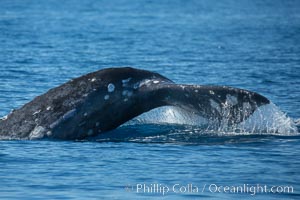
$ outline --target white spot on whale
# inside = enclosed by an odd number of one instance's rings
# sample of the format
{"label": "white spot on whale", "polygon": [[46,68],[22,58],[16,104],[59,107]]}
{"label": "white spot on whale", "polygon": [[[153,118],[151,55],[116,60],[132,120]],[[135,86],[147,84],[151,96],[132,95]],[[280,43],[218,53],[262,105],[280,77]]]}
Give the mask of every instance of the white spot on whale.
{"label": "white spot on whale", "polygon": [[249,102],[243,102],[243,109],[245,113],[246,111],[251,109],[251,106]]}
{"label": "white spot on whale", "polygon": [[125,96],[126,96],[128,91],[127,90],[123,90],[125,91],[122,91],[122,95]]}
{"label": "white spot on whale", "polygon": [[132,96],[133,92],[132,91],[128,91],[127,94],[128,97]]}
{"label": "white spot on whale", "polygon": [[130,76],[129,78],[122,80],[122,85],[123,87],[127,87],[128,85],[128,84],[132,78]]}
{"label": "white spot on whale", "polygon": [[109,99],[109,95],[105,95],[104,98],[104,100],[108,100]]}
{"label": "white spot on whale", "polygon": [[216,94],[213,92],[215,91],[210,90],[209,89],[209,93],[212,95]]}
{"label": "white spot on whale", "polygon": [[226,97],[226,102],[228,105],[232,105],[233,106],[237,104],[238,104],[238,102],[237,97],[233,96],[234,95],[227,94]]}
{"label": "white spot on whale", "polygon": [[124,83],[128,83],[132,78],[130,76],[129,78],[122,80],[123,85]]}
{"label": "white spot on whale", "polygon": [[41,112],[41,110],[39,110],[35,112],[32,114],[35,115]]}
{"label": "white spot on whale", "polygon": [[140,84],[139,82],[138,82],[134,84],[133,87],[134,89],[138,89]]}
{"label": "white spot on whale", "polygon": [[87,132],[88,136],[92,136],[93,134],[93,130],[91,129]]}
{"label": "white spot on whale", "polygon": [[65,120],[70,118],[74,116],[76,113],[76,109],[73,109],[69,111],[64,114],[62,118]]}
{"label": "white spot on whale", "polygon": [[211,107],[212,107],[218,111],[220,114],[221,110],[221,109],[218,103],[212,99],[210,99],[210,103]]}
{"label": "white spot on whale", "polygon": [[63,120],[61,119],[63,118],[60,118],[54,122],[53,123],[49,125],[50,129],[52,129],[59,125]]}
{"label": "white spot on whale", "polygon": [[[53,129],[54,128],[64,121],[72,117],[76,114],[76,109],[73,109],[67,112],[61,117],[55,121],[51,124],[49,125],[50,129]],[[87,113],[84,113],[85,118],[87,115]]]}
{"label": "white spot on whale", "polygon": [[49,106],[45,109],[49,111],[50,109],[51,111],[51,106]]}
{"label": "white spot on whale", "polygon": [[139,83],[139,87],[146,86],[150,86],[150,85],[152,81],[148,79],[146,79],[144,80]]}
{"label": "white spot on whale", "polygon": [[94,78],[91,79],[91,82],[95,82],[96,80],[95,76]]}
{"label": "white spot on whale", "polygon": [[156,80],[153,81],[154,84],[157,84],[161,81]]}
{"label": "white spot on whale", "polygon": [[128,97],[132,96],[133,92],[129,90],[124,90],[122,93],[123,96],[128,96]]}
{"label": "white spot on whale", "polygon": [[114,84],[113,83],[109,83],[108,88],[107,86],[108,92],[114,92],[115,88]]}
{"label": "white spot on whale", "polygon": [[84,113],[85,118],[88,114],[86,113]]}
{"label": "white spot on whale", "polygon": [[44,127],[40,126],[36,126],[32,132],[30,133],[29,138],[32,139],[36,139],[43,138],[44,134],[46,130]]}

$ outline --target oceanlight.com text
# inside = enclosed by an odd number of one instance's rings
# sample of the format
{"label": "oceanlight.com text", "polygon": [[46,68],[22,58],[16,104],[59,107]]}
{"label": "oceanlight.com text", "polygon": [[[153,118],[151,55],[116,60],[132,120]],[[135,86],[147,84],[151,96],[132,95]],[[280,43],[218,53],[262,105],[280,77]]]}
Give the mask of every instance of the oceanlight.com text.
{"label": "oceanlight.com text", "polygon": [[166,195],[170,193],[186,194],[209,193],[217,193],[240,194],[247,194],[251,195],[264,194],[262,193],[269,194],[267,193],[276,194],[280,194],[285,193],[290,194],[295,192],[293,186],[257,184],[251,184],[231,185],[211,184],[207,184],[199,185],[190,183],[188,184],[181,184],[177,183],[171,184],[163,184],[155,183],[151,184],[143,183],[138,183],[136,184],[129,184],[125,186],[125,190],[129,192],[133,192],[139,194],[149,194]]}

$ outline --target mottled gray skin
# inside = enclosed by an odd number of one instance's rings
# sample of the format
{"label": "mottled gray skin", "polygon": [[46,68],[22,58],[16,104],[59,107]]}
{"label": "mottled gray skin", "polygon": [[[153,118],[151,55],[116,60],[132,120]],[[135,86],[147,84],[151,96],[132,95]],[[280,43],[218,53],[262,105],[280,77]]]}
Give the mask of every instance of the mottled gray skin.
{"label": "mottled gray skin", "polygon": [[270,103],[268,99],[256,93],[231,87],[216,86],[179,85],[156,73],[127,67],[125,68],[112,68],[100,70],[80,77],[72,80],[58,87],[52,89],[42,95],[37,97],[19,109],[14,111],[0,121],[0,134],[1,138],[17,139],[34,139],[45,138],[68,139],[82,139],[90,136],[94,136],[103,132],[114,129],[129,120],[154,108],[167,105],[177,106],[197,114],[210,118],[220,120],[224,118],[228,119],[228,124],[238,123],[246,119],[260,106]]}

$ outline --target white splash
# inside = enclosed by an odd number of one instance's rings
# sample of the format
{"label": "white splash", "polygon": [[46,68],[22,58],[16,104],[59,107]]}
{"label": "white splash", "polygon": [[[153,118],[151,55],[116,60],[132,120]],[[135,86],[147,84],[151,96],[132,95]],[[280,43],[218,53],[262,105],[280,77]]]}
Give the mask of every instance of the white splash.
{"label": "white splash", "polygon": [[[187,111],[177,107],[171,106],[166,106],[154,109],[137,117],[130,121],[124,125],[133,124],[149,123],[154,124],[173,124],[190,125],[198,127],[205,127],[203,131],[217,131],[221,135],[248,135],[252,134],[271,135],[282,135],[282,136],[299,135],[300,134],[293,120],[284,114],[278,107],[271,103],[267,105],[259,107],[248,119],[240,123],[229,126],[228,123],[227,115],[229,118],[229,113],[224,113],[223,118],[220,123],[217,119],[208,119],[201,116],[197,114]],[[245,110],[247,113],[247,105],[245,105]],[[213,104],[215,103],[211,102]]]}
{"label": "white splash", "polygon": [[265,105],[260,107],[245,121],[237,125],[236,128],[242,130],[252,133],[266,134],[279,135],[299,135],[296,125],[293,120],[280,110],[277,106],[272,103],[271,104]]}
{"label": "white splash", "polygon": [[126,123],[125,125],[130,124],[134,124],[138,123],[138,124],[142,123],[163,124],[176,124],[197,125],[206,124],[208,123],[207,119],[204,118],[200,116],[186,111],[180,108],[172,106],[163,106],[165,107],[160,107],[152,110],[141,115]]}

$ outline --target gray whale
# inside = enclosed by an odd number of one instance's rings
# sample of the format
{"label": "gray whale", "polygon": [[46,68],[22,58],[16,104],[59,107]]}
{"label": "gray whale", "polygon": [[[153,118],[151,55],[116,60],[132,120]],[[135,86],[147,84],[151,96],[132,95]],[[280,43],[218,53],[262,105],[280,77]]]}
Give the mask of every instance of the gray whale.
{"label": "gray whale", "polygon": [[221,120],[226,117],[229,125],[241,122],[248,118],[258,107],[271,103],[268,99],[257,93],[241,89],[223,86],[181,85],[183,84],[176,84],[167,78],[157,73],[128,67],[122,68],[110,68],[101,70],[81,76],[50,90],[44,94],[35,98],[30,102],[18,109],[12,112],[0,120],[0,138],[19,139],[37,139],[44,138],[67,139],[83,139],[90,136],[95,136],[99,134],[116,128],[131,119],[143,113],[155,108],[168,105],[176,106],[207,118]]}

